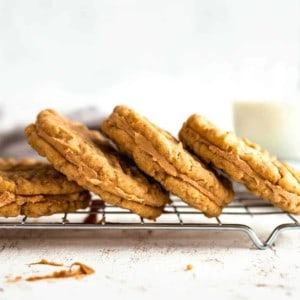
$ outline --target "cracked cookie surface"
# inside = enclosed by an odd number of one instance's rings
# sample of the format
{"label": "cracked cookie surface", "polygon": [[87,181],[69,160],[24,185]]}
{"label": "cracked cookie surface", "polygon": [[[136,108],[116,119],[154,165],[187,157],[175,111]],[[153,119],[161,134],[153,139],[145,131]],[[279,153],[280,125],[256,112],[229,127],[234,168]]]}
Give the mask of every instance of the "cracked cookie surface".
{"label": "cracked cookie surface", "polygon": [[238,137],[234,132],[224,131],[219,128],[202,116],[194,114],[188,118],[182,127],[179,133],[180,139],[186,147],[208,163],[212,163],[216,167],[222,170],[236,181],[242,183],[251,191],[255,194],[269,201],[274,205],[288,212],[296,214],[300,214],[300,175],[290,166],[286,163],[280,161],[266,150],[244,138]]}
{"label": "cracked cookie surface", "polygon": [[119,149],[135,161],[139,168],[159,182],[169,191],[183,200],[193,207],[202,211],[206,216],[213,217],[218,216],[221,212],[223,207],[229,203],[233,197],[233,193],[231,182],[224,177],[219,176],[185,150],[177,140],[167,132],[153,124],[149,120],[127,107],[122,105],[116,107],[110,116],[102,122],[101,128],[104,133],[115,142]]}
{"label": "cracked cookie surface", "polygon": [[58,170],[66,175],[70,180],[74,180],[80,185],[98,195],[107,203],[128,209],[142,217],[152,219],[156,219],[162,212],[165,205],[170,201],[167,192],[163,190],[159,184],[150,180],[141,172],[137,168],[134,164],[124,157],[119,154],[113,147],[111,143],[98,132],[90,130],[82,124],[68,119],[62,116],[53,110],[45,110],[40,112],[35,123],[28,126],[25,131],[30,145],[41,155],[46,157],[53,165]]}
{"label": "cracked cookie surface", "polygon": [[68,180],[63,174],[56,171],[50,164],[32,159],[26,158],[20,160],[10,159],[0,159],[0,192],[8,191],[16,194],[27,195],[52,194],[64,194],[78,192],[84,189],[74,182]]}

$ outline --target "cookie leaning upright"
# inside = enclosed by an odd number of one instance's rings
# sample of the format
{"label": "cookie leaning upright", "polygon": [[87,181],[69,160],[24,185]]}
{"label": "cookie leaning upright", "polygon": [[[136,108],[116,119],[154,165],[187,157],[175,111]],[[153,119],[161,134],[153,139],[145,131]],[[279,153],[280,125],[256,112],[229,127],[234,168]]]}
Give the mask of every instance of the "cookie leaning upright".
{"label": "cookie leaning upright", "polygon": [[258,145],[250,142],[247,139],[238,137],[235,133],[222,130],[210,122],[202,116],[194,114],[183,124],[179,134],[180,139],[187,148],[191,150],[205,161],[212,164],[226,173],[232,178],[238,182],[245,184],[247,188],[255,194],[268,200],[276,206],[290,213],[300,214],[300,175],[287,164],[280,161]]}
{"label": "cookie leaning upright", "polygon": [[13,159],[0,159],[0,216],[9,217],[14,217],[20,215],[24,215],[30,217],[37,217],[59,213],[71,212],[81,208],[86,208],[90,200],[90,193],[84,190],[74,182],[68,181],[64,175],[56,171],[50,164],[30,159],[24,159],[17,161]]}
{"label": "cookie leaning upright", "polygon": [[165,204],[169,202],[168,194],[161,187],[158,183],[150,182],[131,162],[120,155],[113,147],[107,139],[102,136],[99,132],[90,130],[81,123],[73,121],[62,116],[55,111],[48,109],[40,112],[35,123],[28,126],[25,130],[29,144],[41,155],[46,157],[53,165],[58,170],[66,175],[70,180],[74,180],[80,185],[98,195],[106,202],[123,208],[128,209],[142,217],[153,219],[157,218],[162,212]]}
{"label": "cookie leaning upright", "polygon": [[219,177],[186,151],[178,141],[168,133],[156,126],[147,119],[126,106],[117,106],[109,117],[102,123],[101,127],[104,133],[108,136],[116,143],[120,150],[126,154],[135,161],[139,168],[162,184],[167,190],[176,195],[193,207],[202,211],[205,215],[210,217],[217,216],[221,213],[223,207],[229,203],[233,197],[233,193],[231,183],[223,177]]}

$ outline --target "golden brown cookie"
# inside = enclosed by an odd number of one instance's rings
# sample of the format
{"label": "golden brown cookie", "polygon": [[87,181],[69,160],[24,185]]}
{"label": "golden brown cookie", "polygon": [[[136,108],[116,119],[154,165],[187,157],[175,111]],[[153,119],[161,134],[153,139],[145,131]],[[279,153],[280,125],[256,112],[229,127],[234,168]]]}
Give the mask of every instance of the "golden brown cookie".
{"label": "golden brown cookie", "polygon": [[103,122],[101,127],[105,134],[111,138],[117,145],[122,152],[126,154],[135,161],[139,168],[162,184],[167,190],[179,197],[190,205],[202,211],[205,215],[210,217],[217,216],[221,213],[223,207],[231,201],[233,197],[233,191],[230,182],[225,178],[217,175],[186,151],[178,141],[168,133],[154,125],[147,119],[125,106],[117,106],[108,119]]}
{"label": "golden brown cookie", "polygon": [[82,124],[70,120],[60,115],[56,112],[52,110],[45,110],[40,112],[37,118],[36,123],[28,126],[25,131],[30,145],[41,155],[46,157],[53,165],[58,170],[65,174],[70,180],[74,180],[80,185],[98,195],[106,202],[130,210],[144,218],[155,219],[161,214],[166,203],[170,202],[167,191],[166,193],[159,184],[151,181],[143,174],[127,159],[119,154],[113,147],[107,139],[102,136],[99,132],[90,130]]}
{"label": "golden brown cookie", "polygon": [[38,217],[44,215],[48,215],[60,212],[72,212],[79,208],[86,208],[90,200],[90,193],[75,183],[70,181],[62,174],[56,171],[49,163],[41,162],[31,159],[22,159],[18,161],[11,159],[0,159],[0,216],[9,217],[14,217],[20,215],[24,215],[32,217]]}
{"label": "golden brown cookie", "polygon": [[189,117],[182,127],[179,133],[180,140],[191,150],[202,159],[227,173],[231,178],[241,183],[245,184],[247,188],[255,194],[268,200],[276,206],[290,213],[300,214],[300,175],[287,164],[282,162],[258,145],[251,142],[244,138],[237,137],[235,133],[222,130],[210,122],[202,116],[196,114]]}
{"label": "golden brown cookie", "polygon": [[87,191],[80,191],[82,192],[70,193],[71,194],[51,195],[44,194],[38,195],[17,195],[13,193],[9,192],[4,192],[0,193],[0,216],[7,217],[15,217],[19,215],[23,215],[29,217],[38,217],[51,215],[57,213],[64,213],[73,212],[79,209],[84,209],[89,205],[90,199],[90,193]]}
{"label": "golden brown cookie", "polygon": [[33,159],[25,158],[17,161],[13,159],[0,159],[0,192],[8,191],[20,195],[29,195],[52,194],[64,194],[78,192],[84,190],[76,182],[67,180],[65,176],[57,171],[48,163],[37,161]]}

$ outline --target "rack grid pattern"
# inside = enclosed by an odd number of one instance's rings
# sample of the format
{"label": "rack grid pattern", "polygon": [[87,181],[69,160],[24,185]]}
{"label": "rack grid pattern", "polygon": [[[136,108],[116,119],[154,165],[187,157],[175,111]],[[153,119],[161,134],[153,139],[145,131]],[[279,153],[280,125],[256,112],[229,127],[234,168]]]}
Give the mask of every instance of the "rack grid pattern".
{"label": "rack grid pattern", "polygon": [[[234,201],[224,209],[221,215],[216,218],[206,218],[203,213],[189,206],[176,197],[172,198],[172,203],[166,206],[162,215],[155,221],[146,220],[126,210],[106,204],[95,197],[87,209],[65,214],[56,214],[51,216],[36,218],[19,217],[13,218],[0,218],[0,229],[69,229],[98,230],[113,229],[120,230],[124,229],[133,230],[167,230],[238,231],[245,233],[258,249],[266,249],[272,246],[281,232],[287,230],[300,230],[300,217],[284,212],[265,201],[244,190],[239,189],[236,193]],[[261,238],[257,233],[263,227],[265,222],[270,220],[274,221],[271,230],[265,238]]]}

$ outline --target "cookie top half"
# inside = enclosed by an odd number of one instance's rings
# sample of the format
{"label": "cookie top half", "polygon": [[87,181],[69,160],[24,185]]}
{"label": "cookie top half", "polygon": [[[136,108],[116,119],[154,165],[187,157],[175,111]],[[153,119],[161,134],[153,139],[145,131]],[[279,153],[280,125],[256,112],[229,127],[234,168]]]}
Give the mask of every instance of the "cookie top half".
{"label": "cookie top half", "polygon": [[202,211],[208,216],[218,216],[221,212],[223,207],[231,201],[233,197],[233,193],[231,183],[223,177],[217,175],[182,147],[182,145],[170,134],[164,130],[158,127],[143,116],[126,106],[120,105],[115,108],[110,116],[102,122],[101,127],[104,133],[114,141],[120,150],[134,160],[140,169],[161,183],[167,190],[176,195],[192,206]]}
{"label": "cookie top half", "polygon": [[33,159],[25,158],[20,160],[10,159],[0,159],[0,192],[9,192],[20,195],[61,194],[65,194],[77,192],[84,190],[76,182],[67,180],[66,176],[56,170],[48,163],[35,160]]}
{"label": "cookie top half", "polygon": [[268,200],[285,211],[300,214],[300,177],[299,173],[286,163],[280,161],[273,155],[266,150],[244,138],[239,137],[233,132],[222,130],[204,117],[200,115],[194,114],[189,117],[184,123],[179,133],[179,138],[188,149],[192,151],[202,159],[227,173],[233,179],[244,184],[254,193]]}

